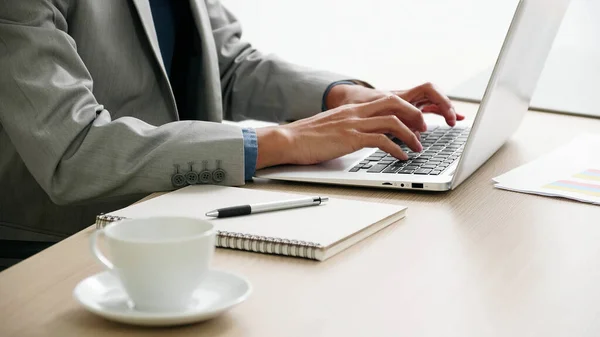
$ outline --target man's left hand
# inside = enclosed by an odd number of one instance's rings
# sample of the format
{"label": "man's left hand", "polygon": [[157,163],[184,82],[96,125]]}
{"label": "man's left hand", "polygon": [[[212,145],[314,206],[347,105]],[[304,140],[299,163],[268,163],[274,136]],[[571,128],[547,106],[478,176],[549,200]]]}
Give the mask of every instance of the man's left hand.
{"label": "man's left hand", "polygon": [[449,98],[445,95],[434,85],[430,83],[426,83],[408,90],[386,91],[369,88],[361,85],[340,84],[333,87],[326,98],[326,105],[327,109],[332,109],[342,105],[371,102],[390,95],[395,95],[416,107],[424,113],[433,113],[444,117],[449,126],[454,126],[456,122],[466,118],[456,112]]}

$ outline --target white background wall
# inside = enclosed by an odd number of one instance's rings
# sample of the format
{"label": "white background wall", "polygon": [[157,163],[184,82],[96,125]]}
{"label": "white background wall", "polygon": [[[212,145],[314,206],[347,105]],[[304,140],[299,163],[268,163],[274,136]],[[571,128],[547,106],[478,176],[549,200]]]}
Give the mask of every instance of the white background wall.
{"label": "white background wall", "polygon": [[[448,91],[485,69],[493,65],[518,1],[513,0],[266,0],[221,0],[240,19],[244,32],[243,38],[265,52],[273,52],[291,61],[314,67],[331,70],[366,80],[379,87],[388,88],[403,88],[426,81],[433,81]],[[566,16],[548,61],[555,68],[560,68],[559,54],[600,55],[600,0],[573,0]],[[574,70],[573,77],[586,77],[591,69],[600,76],[600,60],[596,61],[593,56],[570,62],[582,66]],[[574,84],[572,82],[552,86],[552,90],[557,90]],[[542,79],[554,80],[553,74],[543,74]],[[552,73],[553,69],[546,69],[544,73]],[[569,82],[568,78],[560,81]]]}

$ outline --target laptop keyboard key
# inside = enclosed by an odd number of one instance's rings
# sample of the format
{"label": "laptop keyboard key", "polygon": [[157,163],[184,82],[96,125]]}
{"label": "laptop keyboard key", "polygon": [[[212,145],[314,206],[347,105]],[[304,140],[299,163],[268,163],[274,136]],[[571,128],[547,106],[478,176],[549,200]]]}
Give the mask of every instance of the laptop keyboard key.
{"label": "laptop keyboard key", "polygon": [[430,163],[423,165],[422,164],[421,168],[426,169],[433,169],[437,167],[437,165],[435,164],[428,164]]}
{"label": "laptop keyboard key", "polygon": [[430,175],[438,175],[443,171],[439,170],[434,170],[430,172]]}
{"label": "laptop keyboard key", "polygon": [[402,169],[400,168],[402,167],[393,166],[389,166],[383,170],[382,173],[395,173]]}
{"label": "laptop keyboard key", "polygon": [[403,169],[405,170],[401,170],[397,173],[402,174],[411,174],[416,170],[411,170]]}
{"label": "laptop keyboard key", "polygon": [[377,164],[368,169],[367,173],[381,173],[381,171],[385,169],[388,165],[389,164]]}
{"label": "laptop keyboard key", "polygon": [[420,169],[416,171],[415,170],[414,174],[425,175],[429,174],[432,170],[433,169]]}

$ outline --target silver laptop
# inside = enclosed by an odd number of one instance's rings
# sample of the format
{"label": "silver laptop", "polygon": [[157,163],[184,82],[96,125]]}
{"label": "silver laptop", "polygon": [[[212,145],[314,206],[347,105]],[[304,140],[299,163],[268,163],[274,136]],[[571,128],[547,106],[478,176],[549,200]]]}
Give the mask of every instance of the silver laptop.
{"label": "silver laptop", "polygon": [[506,141],[518,127],[529,106],[535,87],[569,4],[571,0],[521,0],[517,7],[474,121],[460,122],[453,128],[443,125],[428,125],[428,131],[422,134],[423,151],[419,153],[412,152],[400,140],[394,139],[409,155],[409,160],[401,161],[378,149],[367,148],[321,164],[304,166],[288,165],[273,167],[257,171],[257,177],[279,180],[403,189],[414,189],[434,191],[444,191],[456,188],[492,156]]}

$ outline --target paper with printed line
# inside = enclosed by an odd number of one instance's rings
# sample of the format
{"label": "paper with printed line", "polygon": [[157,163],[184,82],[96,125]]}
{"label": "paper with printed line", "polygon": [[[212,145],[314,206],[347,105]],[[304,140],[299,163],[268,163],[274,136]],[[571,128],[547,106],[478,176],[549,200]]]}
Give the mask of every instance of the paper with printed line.
{"label": "paper with printed line", "polygon": [[554,197],[561,197],[588,203],[600,204],[600,135],[586,134],[580,136],[569,143],[544,156],[510,171],[493,179],[497,188],[519,192],[536,194]]}

